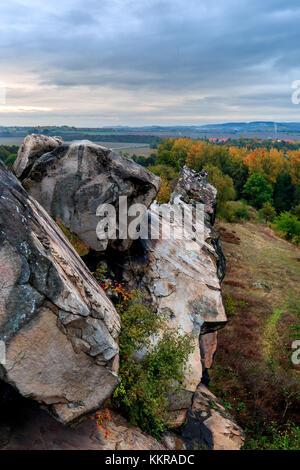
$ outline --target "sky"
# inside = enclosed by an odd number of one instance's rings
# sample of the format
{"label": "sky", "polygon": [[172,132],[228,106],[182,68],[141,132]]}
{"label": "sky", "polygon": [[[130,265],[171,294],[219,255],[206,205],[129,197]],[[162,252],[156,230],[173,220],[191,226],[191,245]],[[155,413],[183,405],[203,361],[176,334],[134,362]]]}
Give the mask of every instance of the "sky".
{"label": "sky", "polygon": [[274,121],[300,121],[300,105],[292,103],[292,83],[300,79],[300,0],[49,0],[2,0],[0,15],[0,125],[68,125],[81,127],[162,125],[199,125],[211,123],[263,120]]}

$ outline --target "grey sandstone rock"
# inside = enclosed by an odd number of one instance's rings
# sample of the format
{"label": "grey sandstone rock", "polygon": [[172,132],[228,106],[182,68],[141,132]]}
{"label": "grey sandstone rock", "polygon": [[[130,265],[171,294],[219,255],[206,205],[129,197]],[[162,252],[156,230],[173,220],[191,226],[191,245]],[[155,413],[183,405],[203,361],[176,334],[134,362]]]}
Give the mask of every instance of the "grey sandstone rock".
{"label": "grey sandstone rock", "polygon": [[191,408],[188,412],[187,423],[182,432],[181,436],[189,450],[200,450],[204,447],[211,450],[240,450],[244,443],[244,434],[242,430],[233,419],[224,406],[205,385],[200,384],[194,395],[193,404]]}
{"label": "grey sandstone rock", "polygon": [[[96,233],[96,228],[101,219],[96,214],[97,208],[103,204],[111,204],[118,210],[120,196],[126,196],[128,208],[134,203],[141,204],[148,208],[154,199],[160,187],[160,179],[143,167],[131,160],[89,141],[82,141],[69,144],[61,144],[51,152],[45,153],[36,159],[23,182],[25,188],[46,210],[53,218],[61,223],[79,237],[83,242],[96,251],[103,251],[110,245],[119,250],[126,250],[131,244],[132,240],[128,238],[127,234],[122,238],[117,229],[116,239],[108,240],[99,240]],[[22,161],[25,157],[25,151],[19,158],[18,166],[22,166]],[[131,218],[127,217],[129,223]]]}
{"label": "grey sandstone rock", "polygon": [[96,408],[112,393],[118,383],[117,373],[118,367],[118,347],[117,342],[120,329],[120,320],[113,306],[58,227],[39,204],[29,196],[13,175],[0,162],[0,340],[4,341],[6,346],[6,362],[0,366],[0,378],[10,384],[22,395],[45,405],[60,422],[67,423]]}
{"label": "grey sandstone rock", "polygon": [[22,179],[26,176],[34,163],[43,153],[49,152],[53,150],[57,147],[62,144],[63,141],[61,137],[56,136],[52,137],[43,135],[32,134],[27,136],[24,140],[23,144],[19,148],[18,154],[13,166],[16,176]]}
{"label": "grey sandstone rock", "polygon": [[[167,315],[169,326],[183,332],[191,334],[194,342],[194,350],[189,359],[190,370],[186,377],[185,389],[194,392],[202,379],[202,365],[199,341],[201,335],[213,332],[225,325],[227,320],[222,301],[220,281],[225,273],[218,271],[218,262],[223,256],[220,245],[216,242],[218,235],[212,226],[216,201],[216,189],[204,179],[184,166],[176,189],[172,197],[172,203],[160,205],[156,202],[151,205],[149,212],[149,223],[154,222],[154,227],[161,223],[161,231],[156,240],[150,238],[141,240],[143,255],[130,255],[125,263],[123,274],[123,278],[130,286],[139,288],[147,291],[152,302],[159,310]],[[197,226],[202,235],[196,240],[191,226],[183,236],[175,236],[181,224],[181,210],[192,211],[191,206],[197,202],[204,205],[204,216]],[[168,210],[176,208],[173,219],[174,235],[167,238],[162,237],[169,227],[169,219]]]}

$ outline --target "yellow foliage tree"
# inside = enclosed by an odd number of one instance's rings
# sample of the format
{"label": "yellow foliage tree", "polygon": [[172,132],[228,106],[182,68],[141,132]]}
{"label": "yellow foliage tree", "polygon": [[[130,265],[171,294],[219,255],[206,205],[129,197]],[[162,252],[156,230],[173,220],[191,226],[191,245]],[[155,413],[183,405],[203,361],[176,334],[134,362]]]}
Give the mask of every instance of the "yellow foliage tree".
{"label": "yellow foliage tree", "polygon": [[257,173],[261,174],[267,181],[273,185],[276,183],[276,179],[278,174],[284,170],[285,165],[285,161],[283,152],[271,147],[270,152],[265,148],[258,148],[251,151],[244,159],[244,163],[248,166],[250,175]]}
{"label": "yellow foliage tree", "polygon": [[287,153],[288,159],[287,164],[289,173],[290,173],[291,178],[294,185],[300,185],[300,149],[295,151],[290,151]]}
{"label": "yellow foliage tree", "polygon": [[166,178],[162,176],[161,179],[162,181],[160,190],[158,194],[157,195],[156,200],[161,204],[168,203],[170,200],[172,192],[171,186],[170,185]]}
{"label": "yellow foliage tree", "polygon": [[188,151],[186,159],[186,165],[190,168],[195,169],[193,170],[199,171],[203,166],[205,164],[206,158],[205,150],[207,150],[208,146],[207,142],[201,141],[191,141],[192,143]]}

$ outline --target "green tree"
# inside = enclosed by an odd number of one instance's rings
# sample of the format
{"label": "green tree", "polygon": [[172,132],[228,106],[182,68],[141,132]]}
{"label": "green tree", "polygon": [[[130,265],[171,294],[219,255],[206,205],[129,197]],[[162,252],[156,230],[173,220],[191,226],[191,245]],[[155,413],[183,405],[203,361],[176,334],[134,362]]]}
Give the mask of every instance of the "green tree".
{"label": "green tree", "polygon": [[300,204],[298,204],[298,205],[292,208],[291,213],[294,215],[300,220]]}
{"label": "green tree", "polygon": [[293,205],[294,197],[295,187],[292,183],[291,177],[287,172],[282,172],[277,175],[276,184],[275,182],[273,201],[274,199],[274,206],[278,214],[279,213],[285,211],[289,211]]}
{"label": "green tree", "polygon": [[215,166],[211,165],[207,165],[206,169],[208,173],[208,177],[207,178],[210,183],[216,187],[217,191],[217,201],[218,207],[217,205],[218,214],[221,215],[223,210],[226,205],[226,202],[235,198],[235,193],[233,181],[228,175],[224,175],[220,169]]}
{"label": "green tree", "polygon": [[179,177],[179,173],[174,167],[167,165],[160,164],[158,165],[152,166],[148,166],[147,169],[156,175],[162,178],[163,177],[169,182]]}
{"label": "green tree", "polygon": [[263,176],[257,173],[253,173],[253,174],[247,181],[244,187],[244,195],[251,205],[258,209],[262,207],[265,202],[271,202],[272,198],[273,190],[271,186],[265,179]]}

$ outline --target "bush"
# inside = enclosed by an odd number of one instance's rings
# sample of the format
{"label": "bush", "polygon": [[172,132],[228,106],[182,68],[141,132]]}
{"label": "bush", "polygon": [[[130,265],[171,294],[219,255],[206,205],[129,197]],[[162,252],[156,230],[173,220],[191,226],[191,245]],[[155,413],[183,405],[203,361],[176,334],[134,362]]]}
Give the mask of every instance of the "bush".
{"label": "bush", "polygon": [[300,428],[293,423],[288,423],[284,426],[280,426],[274,422],[269,423],[265,423],[264,430],[257,433],[257,437],[249,439],[246,445],[246,449],[251,450],[299,450],[300,434]]}
{"label": "bush", "polygon": [[237,207],[234,211],[234,215],[237,220],[250,220],[250,215],[246,205],[242,205],[241,207]]}
{"label": "bush", "polygon": [[300,204],[298,204],[298,205],[292,208],[291,213],[297,217],[299,220],[300,218]]}
{"label": "bush", "polygon": [[298,239],[300,235],[300,220],[294,215],[289,212],[282,212],[275,220],[274,224],[276,229],[280,231],[284,235],[286,239],[290,241],[294,238],[294,239]]}
{"label": "bush", "polygon": [[[193,339],[190,335],[182,334],[168,327],[165,318],[156,312],[152,306],[148,304],[146,300],[139,291],[128,294],[128,301],[122,300],[116,307],[121,318],[120,349],[120,369],[119,374],[121,381],[113,396],[112,404],[124,414],[133,425],[139,425],[145,431],[159,439],[167,427],[166,409],[168,404],[167,393],[178,389],[184,380],[187,366],[188,357],[193,349]],[[139,361],[136,356],[141,356]]]}
{"label": "bush", "polygon": [[224,306],[227,317],[234,316],[238,314],[237,308],[240,307],[246,306],[247,304],[247,302],[240,300],[234,300],[230,295],[226,294],[225,294],[223,298],[224,302]]}
{"label": "bush", "polygon": [[218,218],[227,222],[231,222],[230,223],[234,221],[234,209],[229,201],[219,207],[218,205]]}
{"label": "bush", "polygon": [[272,221],[275,219],[276,215],[276,211],[270,202],[265,202],[261,209],[260,208],[259,213],[260,217],[266,221]]}

